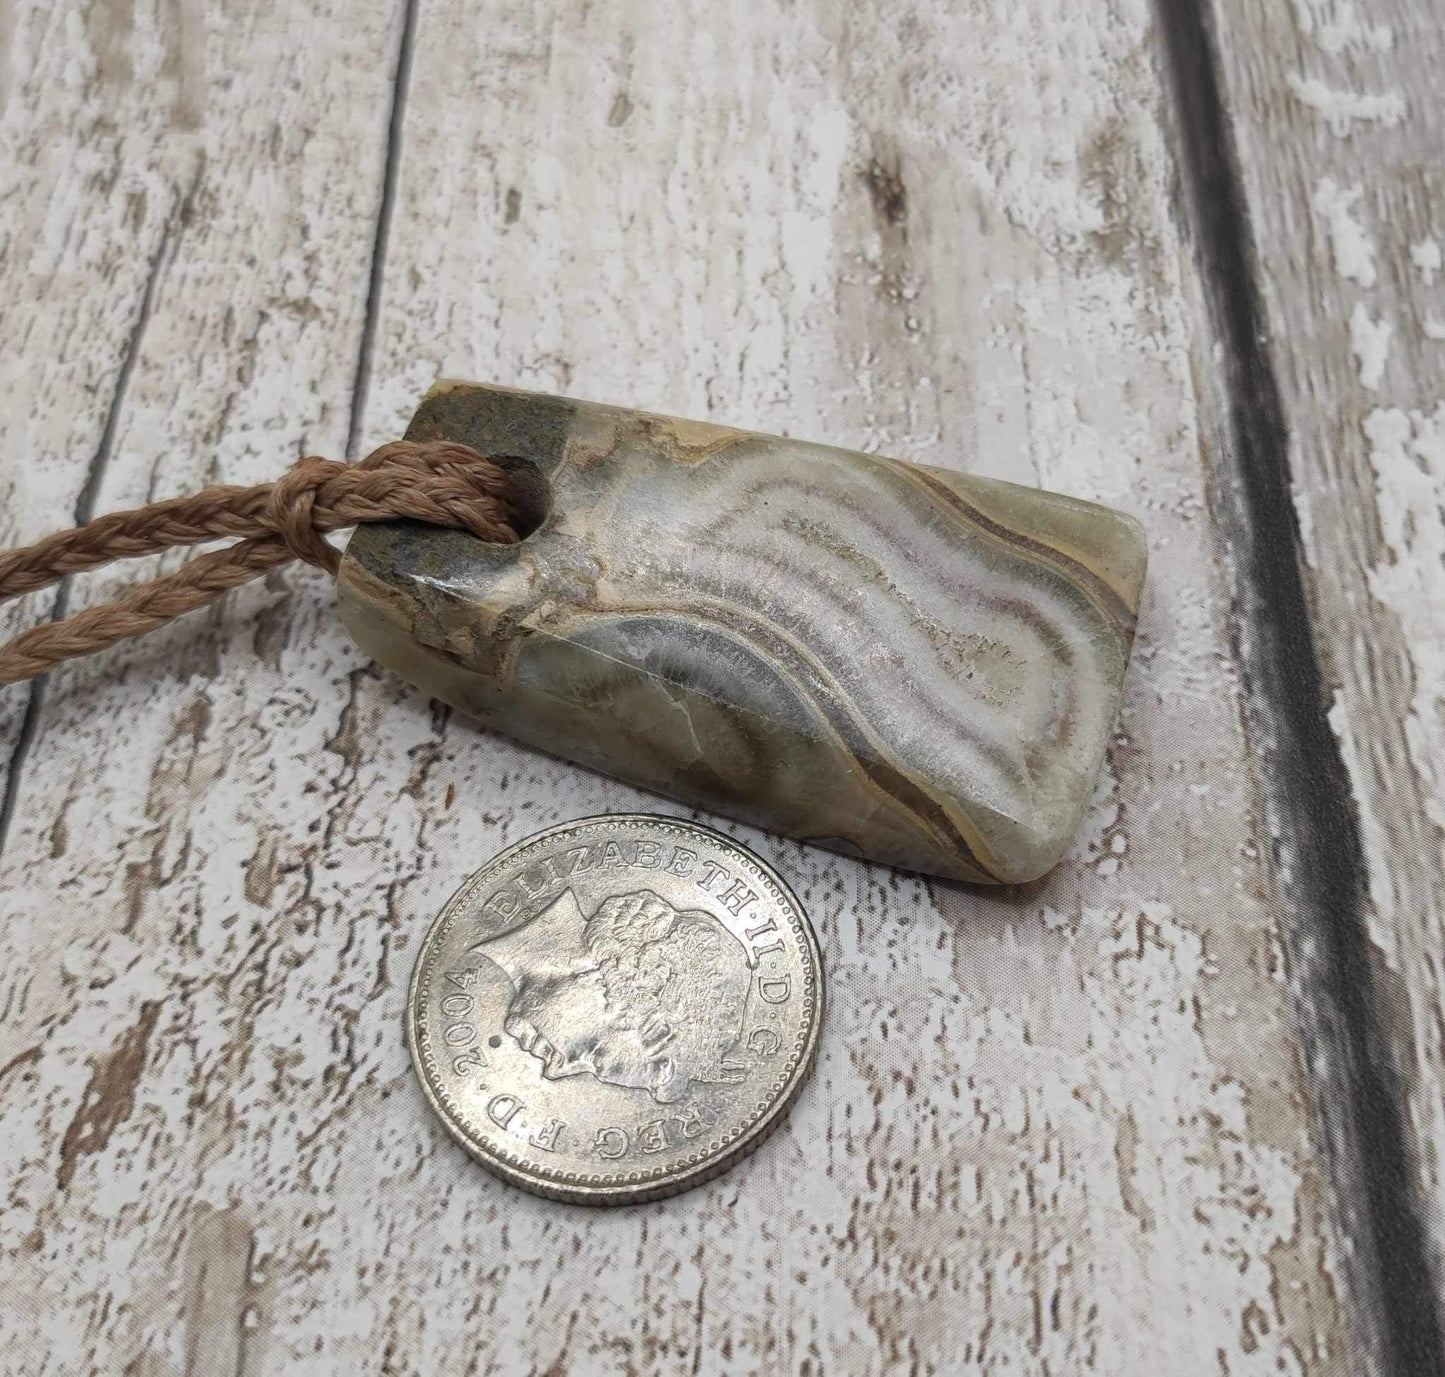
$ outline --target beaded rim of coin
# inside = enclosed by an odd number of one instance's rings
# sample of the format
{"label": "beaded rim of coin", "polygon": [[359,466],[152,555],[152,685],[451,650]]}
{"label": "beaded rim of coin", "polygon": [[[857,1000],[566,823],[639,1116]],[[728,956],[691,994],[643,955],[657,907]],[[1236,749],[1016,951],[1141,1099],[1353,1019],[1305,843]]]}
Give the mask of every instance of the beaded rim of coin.
{"label": "beaded rim of coin", "polygon": [[[823,964],[815,933],[799,901],[779,874],[740,842],[705,825],[661,814],[627,813],[583,817],[533,833],[504,849],[467,878],[442,908],[423,939],[410,981],[405,1017],[407,1043],[424,1097],[451,1137],[489,1172],[532,1194],[568,1203],[602,1206],[644,1203],[665,1198],[715,1179],[754,1151],[781,1125],[816,1060],[824,1006]],[[453,924],[468,913],[471,899],[495,876],[562,835],[581,836],[630,826],[705,842],[728,855],[770,897],[795,938],[802,965],[801,1024],[780,1072],[743,1121],[733,1123],[704,1146],[669,1166],[607,1174],[551,1171],[533,1155],[501,1151],[468,1127],[470,1116],[446,1087],[437,1058],[455,1050],[435,1046],[428,1020],[429,996],[443,944]]]}

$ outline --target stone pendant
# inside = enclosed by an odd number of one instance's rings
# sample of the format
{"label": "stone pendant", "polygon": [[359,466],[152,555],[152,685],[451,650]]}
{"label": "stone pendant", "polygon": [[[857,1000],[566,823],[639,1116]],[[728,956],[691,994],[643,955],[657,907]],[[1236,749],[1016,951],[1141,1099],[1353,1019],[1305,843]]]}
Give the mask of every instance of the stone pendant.
{"label": "stone pendant", "polygon": [[1089,801],[1118,709],[1146,563],[1145,535],[1133,518],[1081,500],[886,458],[629,410],[472,384],[439,383],[420,404],[407,438],[454,438],[507,465],[532,505],[534,530],[516,547],[485,544],[462,532],[406,523],[362,526],[352,538],[338,578],[343,619],[363,650],[434,697],[519,740],[660,794],[854,856],[967,881],[1014,883],[1036,879],[1062,857]]}

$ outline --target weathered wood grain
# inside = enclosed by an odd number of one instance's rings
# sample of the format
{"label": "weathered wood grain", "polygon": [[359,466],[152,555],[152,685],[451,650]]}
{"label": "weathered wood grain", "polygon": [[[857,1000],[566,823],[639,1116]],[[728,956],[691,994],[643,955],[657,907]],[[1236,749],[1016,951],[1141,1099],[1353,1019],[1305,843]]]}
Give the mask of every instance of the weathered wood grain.
{"label": "weathered wood grain", "polygon": [[[228,1352],[260,1360],[243,1301],[263,1264],[234,1200],[210,1206],[205,1162],[231,1148],[229,1076],[252,1056],[242,1026],[263,1015],[258,933],[238,915],[276,883],[246,819],[272,810],[257,782],[277,764],[253,756],[276,733],[285,757],[306,749],[275,716],[305,715],[306,687],[283,679],[273,657],[281,636],[325,615],[326,592],[304,577],[251,590],[225,609],[49,682],[3,850],[4,973],[0,975],[0,1078],[5,1171],[3,1360],[6,1371],[219,1371]],[[21,539],[70,522],[89,483],[98,510],[131,505],[221,478],[247,482],[274,475],[305,447],[343,448],[371,268],[401,14],[289,3],[133,6],[123,1],[89,8],[21,6],[13,17],[4,173],[0,236],[3,247],[4,539]],[[156,565],[146,562],[76,586],[74,603],[89,601]],[[26,696],[20,687],[4,695],[10,750]],[[176,1081],[152,1080],[171,1050]],[[259,1167],[240,1193],[270,1189]],[[240,676],[221,671],[228,658],[248,663]],[[259,979],[254,1004],[233,994]],[[344,702],[344,669],[327,697]],[[251,746],[229,730],[243,716]]]}
{"label": "weathered wood grain", "polygon": [[1445,1273],[1445,1015],[1440,973],[1445,948],[1445,563],[1445,281],[1445,182],[1438,162],[1445,131],[1439,92],[1445,35],[1432,8],[1382,0],[1353,4],[1306,0],[1287,7],[1254,0],[1214,0],[1215,27],[1268,318],[1269,349],[1280,385],[1318,650],[1332,705],[1329,718],[1348,770],[1368,874],[1367,913],[1377,987],[1406,1094],[1405,1123],[1437,1287]]}
{"label": "weathered wood grain", "polygon": [[[1064,866],[1036,886],[988,893],[863,865],[735,827],[792,881],[820,929],[833,993],[818,1072],[782,1132],[736,1172],[676,1201],[598,1216],[519,1196],[477,1170],[427,1117],[399,1035],[405,981],[426,921],[468,869],[525,832],[578,814],[656,801],[475,731],[359,660],[311,575],[288,575],[204,618],[54,676],[0,866],[4,1165],[2,1351],[23,1370],[264,1371],[1357,1373],[1352,1302],[1297,1060],[1259,811],[1231,668],[1224,583],[1207,510],[1191,361],[1191,270],[1178,245],[1148,7],[1132,0],[828,4],[737,12],[730,6],[490,7],[438,0],[419,12],[362,442],[394,436],[435,374],[480,377],[872,449],[1102,499],[1142,518],[1155,556],[1122,718],[1083,835]],[[122,503],[200,480],[270,473],[299,446],[339,443],[364,301],[396,28],[325,7],[207,12],[200,96],[206,173],[141,344],[99,500]]]}
{"label": "weathered wood grain", "polygon": [[[174,237],[182,230],[204,158],[197,130],[198,74],[183,48],[184,26],[171,22],[165,8],[99,3],[81,15],[64,7],[7,3],[0,17],[0,302],[0,542],[8,549],[82,517],[93,507],[94,483],[111,450],[110,418],[124,389]],[[0,833],[4,830],[8,783],[32,692],[28,687],[0,695]],[[52,614],[55,589],[0,609],[0,636],[7,637]]]}

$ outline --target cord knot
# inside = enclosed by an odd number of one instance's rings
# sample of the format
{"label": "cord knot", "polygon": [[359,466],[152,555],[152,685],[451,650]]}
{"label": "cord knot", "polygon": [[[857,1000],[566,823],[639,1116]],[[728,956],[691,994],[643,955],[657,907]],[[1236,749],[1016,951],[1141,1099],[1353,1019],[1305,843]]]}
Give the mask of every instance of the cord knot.
{"label": "cord knot", "polygon": [[339,569],[340,554],[324,537],[316,520],[317,494],[329,482],[347,470],[347,466],[315,456],[306,456],[297,461],[288,472],[273,484],[265,505],[264,519],[268,527],[278,535],[295,558],[335,575]]}
{"label": "cord knot", "polygon": [[522,508],[514,500],[506,467],[453,441],[399,441],[384,445],[353,466],[314,456],[303,457],[277,482],[250,487],[216,486],[194,494],[100,517],[80,528],[62,531],[30,546],[0,554],[0,602],[46,587],[69,575],[111,562],[226,537],[238,537],[235,544],[197,556],[173,572],[143,583],[113,603],[87,609],[64,621],[33,627],[0,648],[0,684],[31,678],[63,661],[142,634],[183,613],[205,606],[224,592],[294,558],[336,574],[342,556],[324,537],[328,532],[369,522],[403,518],[464,530],[489,543],[516,543]]}

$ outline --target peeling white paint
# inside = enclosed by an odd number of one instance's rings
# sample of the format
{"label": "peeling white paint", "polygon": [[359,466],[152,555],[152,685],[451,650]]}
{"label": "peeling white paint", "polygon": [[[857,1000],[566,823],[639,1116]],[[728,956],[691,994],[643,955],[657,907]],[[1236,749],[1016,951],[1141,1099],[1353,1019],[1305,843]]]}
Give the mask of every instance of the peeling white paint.
{"label": "peeling white paint", "polygon": [[1324,117],[1335,134],[1342,137],[1350,135],[1357,124],[1375,125],[1388,128],[1397,125],[1404,117],[1406,108],[1404,98],[1398,91],[1364,93],[1330,88],[1317,78],[1292,74],[1289,79],[1290,86],[1300,101]]}
{"label": "peeling white paint", "polygon": [[1432,237],[1428,236],[1411,245],[1410,250],[1411,261],[1418,271],[1426,287],[1432,286],[1442,266],[1442,253],[1439,243]]}
{"label": "peeling white paint", "polygon": [[1380,53],[1388,52],[1394,45],[1394,29],[1387,23],[1372,24],[1362,20],[1353,0],[1296,0],[1296,14],[1301,33],[1314,39],[1320,48],[1335,56],[1354,50],[1362,50]]}
{"label": "peeling white paint", "polygon": [[1359,382],[1369,390],[1378,390],[1386,366],[1393,327],[1386,319],[1374,320],[1363,302],[1357,302],[1350,318],[1351,347],[1357,361]]}
{"label": "peeling white paint", "polygon": [[[1365,918],[1380,971],[1379,1008],[1404,1099],[1402,1122],[1434,1276],[1445,1276],[1445,990],[1445,704],[1441,698],[1445,608],[1442,604],[1442,371],[1445,359],[1440,151],[1445,145],[1445,112],[1439,94],[1445,47],[1439,4],[1407,0],[1297,0],[1289,7],[1258,0],[1223,0],[1215,6],[1226,98],[1244,154],[1240,163],[1268,296],[1271,349],[1293,440],[1291,468],[1305,541],[1312,618],[1333,703],[1329,718],[1349,776],[1351,807],[1359,821],[1369,892]],[[1310,216],[1323,228],[1320,188],[1327,178],[1333,188],[1363,191],[1349,213],[1371,241],[1373,273],[1345,273],[1362,258],[1333,244],[1334,273],[1299,253],[1302,200],[1316,204]]]}
{"label": "peeling white paint", "polygon": [[1323,176],[1318,183],[1312,199],[1312,206],[1327,222],[1335,267],[1340,274],[1366,287],[1373,286],[1376,280],[1375,243],[1351,213],[1363,195],[1363,189],[1358,183],[1346,189],[1338,186],[1332,178]]}
{"label": "peeling white paint", "polygon": [[1368,459],[1375,473],[1379,520],[1392,561],[1375,565],[1370,576],[1370,591],[1400,619],[1405,643],[1410,645],[1414,672],[1414,702],[1405,728],[1413,766],[1421,777],[1427,809],[1436,825],[1445,830],[1445,639],[1439,632],[1445,625],[1445,403],[1443,399],[1430,411],[1377,408],[1364,419],[1363,429],[1370,446]]}

